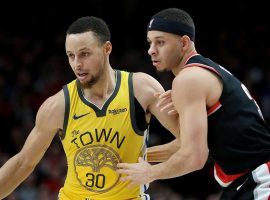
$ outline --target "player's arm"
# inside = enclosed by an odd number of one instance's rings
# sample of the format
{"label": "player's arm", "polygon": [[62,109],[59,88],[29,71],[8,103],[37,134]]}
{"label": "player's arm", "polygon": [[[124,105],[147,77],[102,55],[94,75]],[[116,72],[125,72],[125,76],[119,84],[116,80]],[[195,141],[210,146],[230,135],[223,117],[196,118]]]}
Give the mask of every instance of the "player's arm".
{"label": "player's arm", "polygon": [[165,91],[164,90],[161,84],[155,79],[151,76],[147,74],[139,72],[140,73],[134,73],[133,78],[134,90],[135,96],[139,102],[147,112],[149,112],[155,116],[160,123],[176,137],[179,138],[179,116],[177,115],[170,115],[169,116],[167,112],[162,112],[157,106],[159,98],[156,94],[162,93]]}
{"label": "player's arm", "polygon": [[179,139],[174,139],[174,140],[168,143],[160,145],[158,145],[150,147],[147,148],[147,161],[152,163],[159,162],[163,162],[169,159],[180,147],[180,143]]}
{"label": "player's arm", "polygon": [[[147,148],[147,160],[150,162],[163,162],[169,159],[170,156],[177,151],[180,147],[180,143],[179,138],[168,143],[160,145],[153,146]],[[171,96],[172,92],[171,90],[168,90],[162,93],[157,93],[158,101],[157,106],[160,110],[161,112],[165,112],[169,115],[174,115],[178,114],[173,104]]]}
{"label": "player's arm", "polygon": [[181,117],[180,131],[181,133],[180,137],[181,147],[165,162],[151,167],[152,175],[154,179],[161,179],[170,178],[183,175],[202,168],[206,162],[208,157],[207,132],[207,115],[206,104],[208,92],[208,82],[204,72],[206,71],[199,68],[192,68],[183,70],[182,75],[175,78],[172,87],[172,100],[175,108]]}
{"label": "player's arm", "polygon": [[119,165],[119,172],[128,175],[122,178],[123,181],[130,180],[136,184],[148,183],[158,179],[165,179],[180,176],[202,168],[206,162],[208,157],[207,134],[207,119],[206,102],[208,90],[207,78],[201,73],[202,69],[185,69],[180,76],[175,78],[172,89],[172,98],[175,108],[181,117],[180,132],[180,148],[165,162],[154,165],[150,165],[141,159],[139,163],[133,164],[124,163]]}
{"label": "player's arm", "polygon": [[0,169],[0,199],[2,199],[8,195],[22,182],[29,176],[34,169],[37,164],[41,159],[49,146],[55,135],[62,127],[64,115],[64,96],[62,91],[49,98],[43,103],[38,112],[36,118],[36,122],[34,127],[30,133],[23,147],[20,152],[8,160]]}
{"label": "player's arm", "polygon": [[[159,102],[159,94],[163,94],[164,90],[161,84],[155,79],[151,76],[147,74],[138,72],[133,74],[133,80],[134,90],[135,96],[144,109],[149,113],[153,114],[162,125],[168,130],[177,138],[179,138],[179,118],[178,114],[169,115],[166,109],[162,111],[160,109],[157,105]],[[174,142],[149,148],[147,150],[147,160],[150,162],[161,162],[166,160],[179,148],[180,144],[179,140],[175,140]],[[168,101],[165,100],[163,103]],[[171,99],[168,100],[171,101]]]}

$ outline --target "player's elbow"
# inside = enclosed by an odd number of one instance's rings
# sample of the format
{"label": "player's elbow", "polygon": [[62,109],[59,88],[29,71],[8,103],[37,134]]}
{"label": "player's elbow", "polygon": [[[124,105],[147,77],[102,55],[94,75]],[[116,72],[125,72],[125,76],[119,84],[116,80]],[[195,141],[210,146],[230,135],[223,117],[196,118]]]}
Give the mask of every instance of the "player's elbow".
{"label": "player's elbow", "polygon": [[195,162],[194,166],[195,170],[200,170],[205,166],[206,160],[204,159],[198,159],[197,162]]}
{"label": "player's elbow", "polygon": [[24,171],[27,173],[32,172],[36,166],[38,164],[34,161],[35,160],[28,157],[23,155],[24,154],[19,153],[18,156],[18,166],[19,170]]}
{"label": "player's elbow", "polygon": [[193,157],[191,163],[192,163],[192,167],[194,171],[196,170],[200,170],[204,167],[206,162],[207,162],[208,156],[208,151],[206,152],[199,152],[199,153],[195,155],[193,153]]}

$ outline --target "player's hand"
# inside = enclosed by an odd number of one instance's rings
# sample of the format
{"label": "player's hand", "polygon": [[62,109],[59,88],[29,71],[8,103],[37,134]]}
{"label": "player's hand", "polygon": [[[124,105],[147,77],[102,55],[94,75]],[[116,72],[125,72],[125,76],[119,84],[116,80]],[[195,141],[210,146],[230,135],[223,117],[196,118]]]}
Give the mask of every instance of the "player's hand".
{"label": "player's hand", "polygon": [[154,181],[151,177],[151,165],[140,157],[138,160],[138,163],[120,163],[116,166],[120,169],[117,170],[118,173],[125,175],[120,178],[120,181],[130,181],[129,187],[136,185],[145,184],[149,183],[153,181]]}
{"label": "player's hand", "polygon": [[157,105],[157,106],[160,110],[162,112],[167,112],[168,115],[174,115],[178,114],[174,106],[172,101],[171,96],[172,91],[170,90],[168,90],[163,93],[156,93],[155,96],[159,98]]}

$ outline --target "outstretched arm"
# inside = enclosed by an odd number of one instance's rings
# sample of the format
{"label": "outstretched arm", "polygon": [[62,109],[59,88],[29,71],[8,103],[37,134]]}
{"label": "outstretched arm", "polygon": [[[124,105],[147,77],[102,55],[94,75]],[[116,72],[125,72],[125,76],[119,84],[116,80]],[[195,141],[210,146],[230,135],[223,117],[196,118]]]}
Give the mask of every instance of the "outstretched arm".
{"label": "outstretched arm", "polygon": [[55,135],[62,126],[63,122],[64,114],[64,99],[63,94],[64,93],[60,92],[53,96],[49,98],[43,103],[38,112],[36,118],[36,123],[34,128],[33,128],[20,152],[8,160],[0,169],[0,199],[2,199],[8,195],[22,182],[29,176],[34,169],[37,164],[41,159],[49,146]]}

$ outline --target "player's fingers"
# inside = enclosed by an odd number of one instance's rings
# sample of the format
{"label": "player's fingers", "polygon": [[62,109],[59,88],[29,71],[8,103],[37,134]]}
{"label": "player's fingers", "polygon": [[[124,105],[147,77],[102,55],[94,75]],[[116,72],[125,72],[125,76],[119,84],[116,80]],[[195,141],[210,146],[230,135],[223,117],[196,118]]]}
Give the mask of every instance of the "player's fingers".
{"label": "player's fingers", "polygon": [[173,110],[168,111],[168,115],[177,115],[179,113],[177,111],[173,109]]}
{"label": "player's fingers", "polygon": [[130,166],[130,164],[126,163],[118,163],[117,166],[119,168],[124,168],[128,169]]}
{"label": "player's fingers", "polygon": [[118,163],[117,168],[118,166],[118,170],[125,170],[136,171],[137,167],[137,164],[135,163],[136,164],[132,163],[128,164],[130,163]]}
{"label": "player's fingers", "polygon": [[127,187],[127,188],[131,189],[137,185],[139,185],[133,182],[132,182],[128,184]]}
{"label": "player's fingers", "polygon": [[141,157],[139,157],[138,160],[139,163],[148,163]]}
{"label": "player's fingers", "polygon": [[163,111],[169,109],[169,110],[173,110],[174,108],[174,106],[172,102],[167,104],[161,108],[160,107],[160,111]]}
{"label": "player's fingers", "polygon": [[164,99],[160,99],[157,104],[157,107],[160,108],[167,104],[167,103],[171,102],[171,99],[169,98],[162,98]]}
{"label": "player's fingers", "polygon": [[119,169],[115,171],[119,174],[124,174],[129,175],[133,173],[134,173],[134,171],[129,169]]}
{"label": "player's fingers", "polygon": [[121,177],[120,180],[122,182],[128,181],[132,179],[131,178],[130,176],[123,176],[125,177]]}
{"label": "player's fingers", "polygon": [[171,90],[168,90],[163,93],[159,95],[160,100],[162,98],[168,98],[166,97],[171,96]]}

